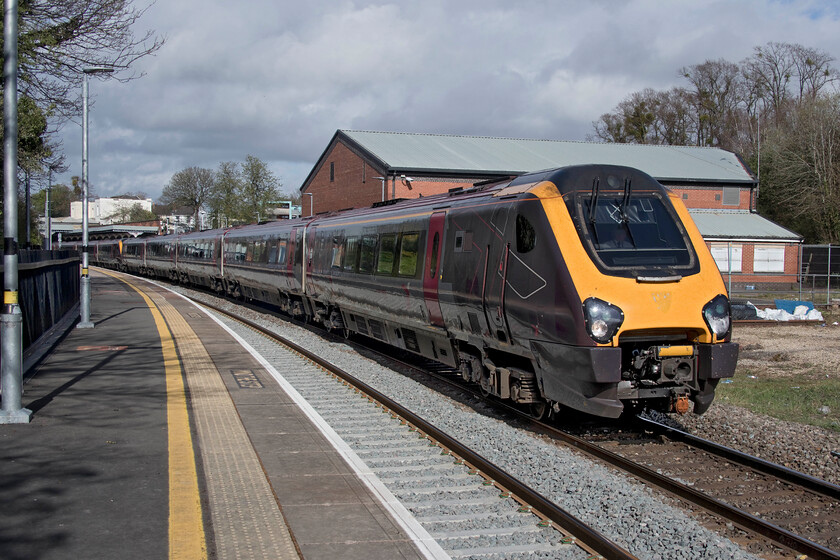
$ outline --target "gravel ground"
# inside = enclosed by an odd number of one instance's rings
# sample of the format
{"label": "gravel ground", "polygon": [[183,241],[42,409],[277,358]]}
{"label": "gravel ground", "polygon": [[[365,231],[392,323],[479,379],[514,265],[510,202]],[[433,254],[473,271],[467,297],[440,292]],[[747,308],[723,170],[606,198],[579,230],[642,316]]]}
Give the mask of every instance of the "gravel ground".
{"label": "gravel ground", "polygon": [[[717,399],[703,416],[690,415],[672,418],[692,433],[840,485],[840,458],[832,455],[832,451],[840,453],[840,433],[802,424],[782,421],[771,417],[753,413],[743,408],[727,404],[721,399]],[[828,322],[804,325],[735,326],[732,339],[742,345],[735,377],[750,375],[762,377],[789,377],[793,375],[804,375],[819,378],[840,376],[840,326]],[[840,403],[828,402],[824,404],[834,410],[840,409]]]}

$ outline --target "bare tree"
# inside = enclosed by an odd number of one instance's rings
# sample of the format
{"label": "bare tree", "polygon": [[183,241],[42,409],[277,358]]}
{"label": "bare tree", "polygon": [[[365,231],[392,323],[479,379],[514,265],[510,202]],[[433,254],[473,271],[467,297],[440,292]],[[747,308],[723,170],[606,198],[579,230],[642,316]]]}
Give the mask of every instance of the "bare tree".
{"label": "bare tree", "polygon": [[656,125],[658,129],[657,137],[661,139],[661,143],[671,145],[686,145],[692,143],[696,130],[696,123],[693,117],[694,113],[689,94],[684,88],[673,88],[667,91],[658,93],[658,108]]}
{"label": "bare tree", "polygon": [[[140,58],[153,54],[163,45],[164,39],[150,31],[136,38],[132,29],[148,8],[135,9],[131,0],[20,0],[19,5],[19,35],[20,85],[23,94],[29,96],[52,117],[63,119],[80,113],[81,107],[79,94],[83,68],[91,66],[109,66],[119,70],[127,70]],[[137,78],[139,74],[122,72],[116,76],[122,82]]]}
{"label": "bare tree", "polygon": [[176,173],[164,188],[161,195],[160,200],[163,204],[180,205],[193,209],[196,229],[200,227],[199,212],[213,192],[215,180],[215,174],[213,170],[196,167],[190,167]]}
{"label": "bare tree", "polygon": [[835,58],[823,51],[796,44],[791,46],[793,62],[798,80],[798,100],[808,99],[812,100],[817,98],[827,85],[838,82],[838,71],[830,66]]}
{"label": "bare tree", "polygon": [[762,173],[763,199],[759,200],[761,210],[782,223],[792,225],[813,242],[828,243],[840,243],[840,94],[804,101],[800,107],[790,115],[791,126],[774,128],[768,135],[762,147]]}
{"label": "bare tree", "polygon": [[735,135],[735,116],[743,98],[744,87],[743,78],[738,65],[719,58],[719,60],[708,60],[701,64],[680,68],[680,74],[688,80],[692,87],[690,94],[695,107],[697,122],[697,135],[696,140],[698,145],[719,146],[727,146]]}
{"label": "bare tree", "polygon": [[764,46],[755,47],[754,54],[742,63],[744,73],[747,79],[754,84],[771,112],[776,123],[782,123],[786,115],[790,98],[789,84],[795,72],[793,46],[787,43],[771,42]]}
{"label": "bare tree", "polygon": [[590,138],[614,143],[665,144],[687,144],[691,142],[696,127],[692,116],[694,111],[685,90],[676,88],[666,92],[659,92],[648,88],[639,92],[633,93],[620,103],[612,113],[604,113],[593,125],[595,132]]}

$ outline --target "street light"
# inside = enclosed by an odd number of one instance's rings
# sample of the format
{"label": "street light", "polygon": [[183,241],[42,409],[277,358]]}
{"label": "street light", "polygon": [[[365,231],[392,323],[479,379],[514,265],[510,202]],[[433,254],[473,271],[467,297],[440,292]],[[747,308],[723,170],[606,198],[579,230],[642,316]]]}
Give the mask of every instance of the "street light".
{"label": "street light", "polygon": [[93,74],[114,72],[114,68],[110,67],[97,66],[83,68],[83,145],[82,168],[82,225],[83,233],[80,293],[80,321],[76,328],[93,328],[94,324],[90,320],[90,287],[88,249],[89,238],[88,233],[89,216],[88,201],[88,75]]}
{"label": "street light", "polygon": [[311,218],[314,214],[313,210],[314,198],[314,193],[304,193],[305,195],[310,197],[310,216]]}

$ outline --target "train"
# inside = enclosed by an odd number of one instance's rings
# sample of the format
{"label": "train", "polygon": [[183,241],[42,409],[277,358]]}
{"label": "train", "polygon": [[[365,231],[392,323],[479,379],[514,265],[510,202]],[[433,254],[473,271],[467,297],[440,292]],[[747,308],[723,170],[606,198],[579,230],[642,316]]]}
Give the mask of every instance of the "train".
{"label": "train", "polygon": [[555,168],[501,181],[479,183],[440,194],[301,218],[174,235],[97,242],[91,245],[90,263],[209,289],[223,295],[272,304],[290,315],[347,336],[361,335],[452,367],[467,381],[477,384],[482,394],[514,402],[538,418],[573,410],[609,419],[643,410],[703,414],[711,404],[719,381],[734,374],[739,346],[731,340],[730,306],[722,276],[682,201],[648,174],[631,167],[591,164]]}

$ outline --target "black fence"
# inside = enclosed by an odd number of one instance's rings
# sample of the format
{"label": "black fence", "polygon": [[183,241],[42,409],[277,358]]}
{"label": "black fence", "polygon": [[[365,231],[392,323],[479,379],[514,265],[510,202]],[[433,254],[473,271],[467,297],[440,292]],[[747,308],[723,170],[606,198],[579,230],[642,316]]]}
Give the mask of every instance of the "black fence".
{"label": "black fence", "polygon": [[[22,315],[22,345],[24,351],[55,325],[78,304],[80,296],[80,258],[77,250],[57,250],[53,251],[41,250],[21,250],[18,254],[18,297]],[[3,268],[0,262],[0,273]]]}

